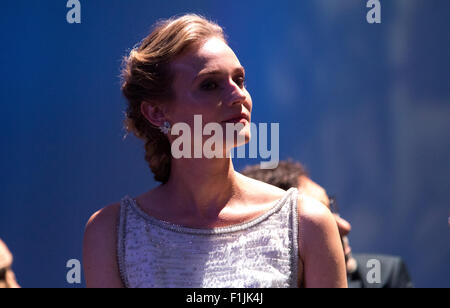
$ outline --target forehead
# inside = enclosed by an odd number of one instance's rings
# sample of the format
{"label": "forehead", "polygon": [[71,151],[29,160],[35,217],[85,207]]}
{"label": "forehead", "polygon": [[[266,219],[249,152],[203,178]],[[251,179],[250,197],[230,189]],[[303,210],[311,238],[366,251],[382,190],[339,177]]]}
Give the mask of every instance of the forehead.
{"label": "forehead", "polygon": [[198,48],[195,48],[181,55],[170,64],[178,76],[195,78],[200,73],[212,70],[231,71],[240,66],[240,63],[232,49],[222,40],[218,38],[210,38]]}

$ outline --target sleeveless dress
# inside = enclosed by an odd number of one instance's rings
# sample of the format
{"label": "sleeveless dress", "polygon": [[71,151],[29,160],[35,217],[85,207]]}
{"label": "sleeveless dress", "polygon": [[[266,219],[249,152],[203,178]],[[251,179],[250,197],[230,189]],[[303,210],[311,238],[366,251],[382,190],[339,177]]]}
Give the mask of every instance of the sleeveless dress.
{"label": "sleeveless dress", "polygon": [[127,195],[122,198],[118,228],[117,256],[121,278],[125,287],[134,288],[284,288],[297,287],[298,271],[298,221],[297,206],[298,190],[292,187],[284,195],[269,211],[250,221],[230,226],[207,229],[199,229],[180,226],[151,217],[142,210],[134,199]]}

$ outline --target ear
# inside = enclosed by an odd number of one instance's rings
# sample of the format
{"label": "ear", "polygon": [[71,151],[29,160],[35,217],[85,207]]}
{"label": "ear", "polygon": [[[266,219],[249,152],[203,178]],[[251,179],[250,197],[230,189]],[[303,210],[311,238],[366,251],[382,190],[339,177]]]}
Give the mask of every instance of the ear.
{"label": "ear", "polygon": [[159,127],[163,125],[163,124],[167,119],[165,113],[165,107],[164,109],[162,105],[152,103],[145,101],[144,100],[141,104],[141,112],[146,119],[152,124],[157,127]]}

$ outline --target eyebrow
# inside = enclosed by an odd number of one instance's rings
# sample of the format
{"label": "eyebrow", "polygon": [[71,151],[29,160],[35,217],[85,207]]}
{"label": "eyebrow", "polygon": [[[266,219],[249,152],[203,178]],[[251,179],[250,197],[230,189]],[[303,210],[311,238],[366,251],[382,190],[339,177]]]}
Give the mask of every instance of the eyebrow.
{"label": "eyebrow", "polygon": [[[202,73],[197,75],[194,80],[195,81],[200,78],[205,76],[212,75],[216,75],[223,74],[224,71],[220,70],[207,70],[203,72]],[[243,72],[245,76],[245,68],[242,66],[235,68],[232,73]]]}

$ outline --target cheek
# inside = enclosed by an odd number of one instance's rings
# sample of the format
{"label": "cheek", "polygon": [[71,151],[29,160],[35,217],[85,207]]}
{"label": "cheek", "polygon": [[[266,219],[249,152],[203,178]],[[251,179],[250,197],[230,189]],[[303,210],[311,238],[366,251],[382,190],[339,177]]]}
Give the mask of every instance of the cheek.
{"label": "cheek", "polygon": [[221,115],[222,117],[221,110],[223,109],[221,106],[220,99],[211,95],[192,95],[186,100],[185,105],[182,109],[185,117],[190,117],[192,120],[194,115],[202,115],[203,123],[218,122],[222,121]]}
{"label": "cheek", "polygon": [[253,104],[251,96],[249,92],[247,90],[247,96],[248,94],[247,102],[246,100],[245,106],[249,111],[250,113],[252,110]]}
{"label": "cheek", "polygon": [[170,119],[173,123],[177,123],[182,122],[187,124],[193,128],[195,115],[201,115],[203,126],[207,123],[214,122],[219,122],[221,121],[219,105],[212,100],[203,98],[201,99],[187,96],[183,101],[177,101],[172,110],[170,114]]}

